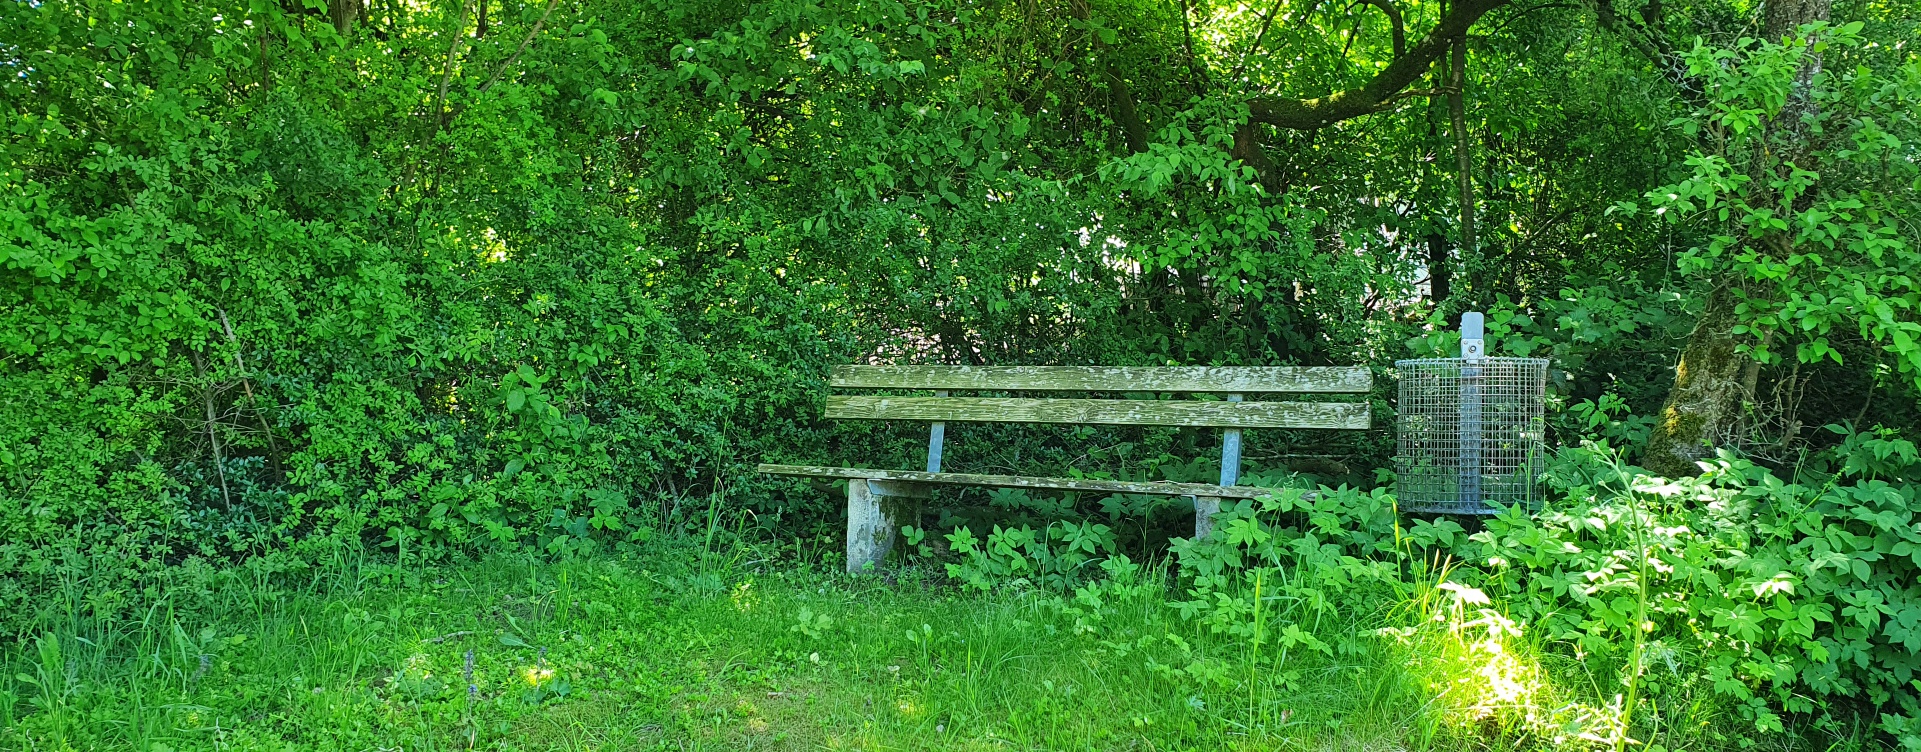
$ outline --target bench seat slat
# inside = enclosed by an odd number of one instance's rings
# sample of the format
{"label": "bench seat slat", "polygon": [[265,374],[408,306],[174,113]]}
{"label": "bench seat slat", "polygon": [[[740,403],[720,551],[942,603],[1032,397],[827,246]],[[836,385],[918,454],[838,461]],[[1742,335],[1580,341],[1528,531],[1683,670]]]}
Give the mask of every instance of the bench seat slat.
{"label": "bench seat slat", "polygon": [[1268,402],[1213,402],[1205,401],[917,397],[833,396],[826,397],[826,417],[836,419],[896,419],[903,420],[1225,427],[1230,428],[1283,428],[1366,429],[1370,424],[1370,406],[1364,403]]}
{"label": "bench seat slat", "polygon": [[1372,388],[1372,373],[1367,367],[1109,367],[1087,366],[961,366],[921,365],[873,366],[844,365],[833,368],[830,382],[833,387],[948,390],[1071,391],[1136,391],[1224,393],[1366,393]]}
{"label": "bench seat slat", "polygon": [[1146,494],[1168,496],[1190,496],[1250,499],[1273,493],[1274,489],[1246,486],[1222,486],[1207,484],[1164,482],[1146,482],[955,473],[935,473],[854,468],[760,464],[757,472],[777,475],[878,480],[951,485]]}

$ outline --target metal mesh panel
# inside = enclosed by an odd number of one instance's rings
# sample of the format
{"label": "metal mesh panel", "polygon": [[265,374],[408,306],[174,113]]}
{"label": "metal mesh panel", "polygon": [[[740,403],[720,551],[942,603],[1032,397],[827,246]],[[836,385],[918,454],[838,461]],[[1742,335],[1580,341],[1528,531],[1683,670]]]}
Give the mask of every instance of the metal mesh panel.
{"label": "metal mesh panel", "polygon": [[1489,503],[1534,505],[1542,466],[1544,424],[1543,396],[1548,360],[1492,357],[1472,359],[1427,359],[1398,361],[1399,383],[1397,468],[1400,506],[1403,511],[1460,514],[1491,514],[1494,510]]}

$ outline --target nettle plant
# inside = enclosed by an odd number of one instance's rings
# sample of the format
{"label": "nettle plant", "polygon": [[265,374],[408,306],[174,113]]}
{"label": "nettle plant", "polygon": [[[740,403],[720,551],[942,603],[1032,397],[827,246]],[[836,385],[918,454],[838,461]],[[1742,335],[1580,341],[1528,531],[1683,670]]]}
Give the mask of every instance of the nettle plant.
{"label": "nettle plant", "polygon": [[[1324,622],[1365,611],[1403,595],[1394,500],[1385,489],[1361,491],[1344,487],[1310,494],[1299,489],[1277,489],[1274,494],[1225,507],[1215,518],[1215,532],[1206,538],[1176,541],[1172,546],[1189,599],[1173,603],[1182,616],[1218,634],[1241,638],[1258,654],[1262,645],[1275,645],[1275,652],[1262,659],[1284,663],[1289,649],[1301,648],[1329,654],[1356,648],[1352,645],[1332,646],[1315,637]],[[1429,528],[1436,534],[1452,535],[1461,528]]]}
{"label": "nettle plant", "polygon": [[1634,473],[1607,451],[1569,450],[1551,472],[1568,501],[1533,515],[1516,508],[1489,519],[1465,551],[1486,566],[1484,586],[1531,635],[1568,646],[1590,669],[1617,670],[1622,683],[1670,707],[1701,700],[1727,702],[1760,731],[1781,731],[1785,713],[1808,715],[1823,724],[1828,706],[1813,697],[1851,697],[1882,709],[1882,727],[1910,746],[1921,745],[1914,720],[1921,711],[1915,684],[1921,662],[1921,527],[1916,524],[1921,461],[1914,444],[1885,433],[1848,434],[1842,446],[1804,467],[1800,482],[1789,483],[1752,463],[1726,454],[1704,465],[1700,477],[1671,480]]}
{"label": "nettle plant", "polygon": [[[962,560],[945,565],[949,575],[962,583],[965,589],[986,591],[1001,587],[1036,587],[1057,593],[1066,592],[1085,582],[1099,571],[1098,563],[1115,552],[1113,530],[1105,524],[1072,521],[1052,523],[1038,530],[1026,525],[1010,528],[995,525],[984,542],[965,526],[945,535],[951,549]],[[918,543],[919,537],[910,532],[910,541]]]}

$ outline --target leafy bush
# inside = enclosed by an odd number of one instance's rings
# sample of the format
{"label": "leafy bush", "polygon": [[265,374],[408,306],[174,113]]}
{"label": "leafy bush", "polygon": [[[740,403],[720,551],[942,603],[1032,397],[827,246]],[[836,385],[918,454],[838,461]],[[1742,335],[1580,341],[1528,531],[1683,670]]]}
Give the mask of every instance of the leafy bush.
{"label": "leafy bush", "polygon": [[[1215,98],[1157,124],[1162,147],[1141,156],[1103,145],[1086,107],[1032,109],[1019,81],[973,79],[975,53],[996,48],[1017,17],[913,22],[905,8],[776,1],[751,9],[659,3],[630,7],[497,10],[484,36],[464,4],[383,7],[331,24],[300,5],[15,3],[0,10],[9,59],[0,154],[0,624],[2,631],[61,576],[94,578],[103,592],[162,585],[157,573],[193,558],[235,560],[281,550],[310,563],[343,546],[410,558],[530,544],[557,553],[615,546],[654,529],[691,524],[718,490],[729,514],[804,535],[834,526],[839,508],[810,490],[750,473],[757,459],[908,465],[911,428],[833,425],[816,418],[826,369],[860,359],[1019,363],[1342,362],[1371,332],[1354,309],[1366,290],[1407,286],[1370,273],[1387,256],[1320,252],[1315,209],[1265,189],[1222,147],[1247,113]],[[1016,431],[955,435],[951,463],[1071,467],[1089,444],[1192,457],[1199,431],[1102,430],[1097,443]],[[1298,295],[1296,279],[1322,278],[1316,296]],[[1113,254],[1131,242],[1148,267]]]}
{"label": "leafy bush", "polygon": [[[1893,737],[1912,744],[1921,644],[1921,529],[1915,523],[1921,456],[1913,443],[1883,432],[1842,435],[1840,447],[1810,459],[1792,483],[1749,461],[1725,455],[1695,478],[1661,479],[1627,465],[1604,444],[1561,452],[1552,467],[1553,501],[1540,510],[1509,507],[1471,531],[1448,518],[1401,520],[1387,491],[1285,489],[1222,509],[1211,537],[1173,545],[1185,598],[1171,604],[1184,618],[1215,634],[1246,643],[1259,665],[1278,671],[1288,648],[1334,653],[1359,649],[1357,633],[1324,642],[1325,622],[1379,626],[1376,634],[1408,643],[1416,653],[1443,652],[1426,671],[1455,671],[1445,661],[1476,663],[1480,670],[1527,673],[1535,689],[1596,683],[1627,698],[1563,699],[1554,714],[1499,721],[1532,734],[1573,735],[1609,745],[1634,728],[1674,723],[1658,714],[1727,712],[1762,732],[1782,732],[1789,725],[1843,730],[1859,713]],[[1555,668],[1511,663],[1502,651],[1533,650],[1566,663]],[[1634,725],[1638,697],[1647,697],[1658,718]],[[1696,729],[1717,745],[1728,728]],[[1501,715],[1492,704],[1464,713]]]}
{"label": "leafy bush", "polygon": [[1921,586],[1917,585],[1921,532],[1913,526],[1921,460],[1913,443],[1883,434],[1855,434],[1792,484],[1745,460],[1724,455],[1697,478],[1671,480],[1636,474],[1606,454],[1572,451],[1555,470],[1569,499],[1534,516],[1515,508],[1489,520],[1468,549],[1485,568],[1485,586],[1525,628],[1638,682],[1652,696],[1675,702],[1706,695],[1727,702],[1762,730],[1781,731],[1783,713],[1818,717],[1850,707],[1887,709],[1894,725],[1921,709],[1913,682],[1921,660]]}

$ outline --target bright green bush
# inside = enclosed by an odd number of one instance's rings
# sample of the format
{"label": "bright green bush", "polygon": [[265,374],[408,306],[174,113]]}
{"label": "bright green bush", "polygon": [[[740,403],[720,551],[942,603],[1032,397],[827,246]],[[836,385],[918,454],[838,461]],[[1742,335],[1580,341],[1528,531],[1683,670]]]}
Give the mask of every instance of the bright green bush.
{"label": "bright green bush", "polygon": [[[1822,727],[1845,735],[1848,724],[1864,721],[1905,744],[1918,743],[1910,727],[1921,706],[1915,683],[1921,648],[1921,529],[1915,525],[1921,456],[1911,442],[1883,432],[1846,435],[1837,449],[1810,459],[1792,483],[1748,461],[1725,456],[1697,478],[1674,480],[1648,476],[1601,448],[1567,450],[1553,464],[1553,500],[1540,510],[1510,508],[1470,530],[1447,518],[1402,520],[1389,493],[1324,488],[1314,495],[1291,489],[1222,509],[1211,538],[1173,545],[1187,598],[1173,604],[1187,620],[1241,640],[1332,652],[1349,648],[1307,639],[1331,620],[1410,639],[1447,611],[1432,604],[1471,590],[1487,611],[1474,624],[1495,623],[1562,664],[1537,671],[1563,686],[1599,685],[1585,712],[1596,729],[1623,722],[1617,691],[1644,698],[1656,717],[1629,722],[1635,729],[1672,728],[1681,716],[1740,718],[1761,733]],[[1725,725],[1690,731],[1717,745],[1738,741]]]}
{"label": "bright green bush", "polygon": [[1653,698],[1718,696],[1764,731],[1782,729],[1782,714],[1821,717],[1847,709],[1880,709],[1892,734],[1921,709],[1914,682],[1921,659],[1920,531],[1914,525],[1921,460],[1913,443],[1884,434],[1856,434],[1790,484],[1749,462],[1725,456],[1697,479],[1669,480],[1630,473],[1600,454],[1572,453],[1558,470],[1570,499],[1534,516],[1516,508],[1490,520],[1470,549],[1488,577],[1483,586],[1507,605],[1509,615],[1548,639],[1633,675]]}
{"label": "bright green bush", "polygon": [[1006,530],[996,525],[985,539],[975,537],[970,528],[962,527],[946,535],[951,551],[961,561],[946,565],[947,573],[967,589],[985,591],[998,587],[1036,587],[1057,592],[1072,590],[1097,572],[1099,562],[1114,554],[1114,536],[1108,525],[1090,522],[1080,523],[1052,523],[1039,531],[1024,525]]}
{"label": "bright green bush", "polygon": [[[630,7],[497,8],[487,37],[453,4],[377,8],[343,26],[294,5],[48,3],[0,8],[0,35],[25,72],[0,79],[6,126],[0,146],[0,535],[0,611],[11,615],[61,571],[126,584],[192,558],[236,559],[282,550],[308,560],[342,544],[428,558],[490,546],[606,547],[673,523],[716,490],[767,525],[832,526],[839,511],[819,494],[752,475],[755,460],[907,464],[911,429],[832,425],[816,420],[825,369],[864,358],[1016,363],[1356,362],[1347,351],[1374,335],[1355,307],[1365,291],[1407,287],[1375,273],[1389,255],[1320,253],[1313,236],[1322,215],[1302,198],[1270,195],[1222,147],[1242,113],[1213,99],[1158,123],[1157,149],[1123,159],[1083,108],[1032,108],[1017,81],[960,74],[1018,18],[904,26],[906,8],[774,2],[752,13],[663,2]],[[953,463],[988,463],[1009,446],[1027,467],[1072,466],[1090,442],[1014,430],[956,436]],[[1193,455],[1199,431],[1102,431],[1095,446],[1139,443],[1142,456]],[[811,39],[810,57],[783,42],[797,33]],[[1293,286],[1322,278],[1311,300]]]}

